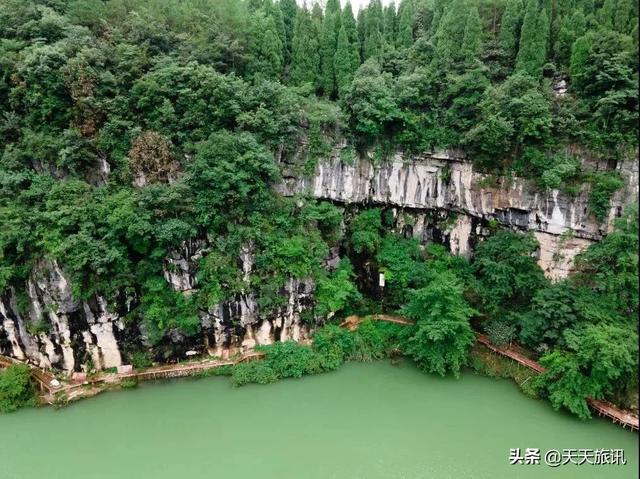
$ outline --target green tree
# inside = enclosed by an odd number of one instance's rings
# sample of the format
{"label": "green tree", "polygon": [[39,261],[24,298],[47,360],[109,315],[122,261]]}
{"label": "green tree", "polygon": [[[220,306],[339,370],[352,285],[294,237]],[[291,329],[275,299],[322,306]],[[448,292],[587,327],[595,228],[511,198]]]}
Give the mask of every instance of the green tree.
{"label": "green tree", "polygon": [[383,11],[384,22],[383,26],[384,36],[384,41],[386,45],[391,46],[395,46],[396,30],[397,30],[395,4],[391,4],[386,6]]}
{"label": "green tree", "polygon": [[316,306],[314,311],[319,317],[330,318],[340,311],[362,298],[353,282],[354,276],[353,268],[347,257],[340,261],[338,268],[325,277],[321,277],[318,281],[315,297],[316,299]]}
{"label": "green tree", "polygon": [[418,367],[428,372],[436,373],[442,376],[451,373],[458,377],[461,369],[466,363],[468,351],[474,340],[474,335],[469,322],[470,318],[475,312],[464,299],[462,289],[454,275],[449,272],[442,272],[435,275],[426,287],[412,292],[408,305],[402,309],[402,314],[417,323],[406,332],[404,350],[416,363]]}
{"label": "green tree", "polygon": [[358,254],[368,253],[373,254],[376,252],[382,239],[381,235],[382,233],[381,213],[379,209],[369,209],[360,212],[356,215],[349,226],[350,236],[350,245],[353,251]]}
{"label": "green tree", "polygon": [[467,16],[461,48],[464,60],[469,63],[478,59],[481,48],[482,38],[482,24],[477,7],[473,6],[472,5]]}
{"label": "green tree", "polygon": [[365,36],[363,50],[363,60],[371,58],[377,58],[381,55],[383,48],[383,36],[384,22],[382,5],[380,0],[373,0],[366,9],[365,24]]}
{"label": "green tree", "polygon": [[522,0],[508,0],[506,7],[501,20],[501,25],[499,35],[500,44],[503,49],[511,61],[515,59],[518,47],[523,17],[524,4]]}
{"label": "green tree", "polygon": [[[463,0],[454,0],[446,10],[441,20],[438,24],[434,37],[435,46],[434,51],[434,67],[439,69],[450,70],[457,63],[463,59],[461,48],[464,40],[465,29],[469,11],[469,5]],[[465,22],[460,20],[465,18]]]}
{"label": "green tree", "polygon": [[345,95],[349,88],[360,63],[357,44],[350,41],[348,35],[346,26],[342,25],[340,29],[334,61],[334,68],[337,88],[339,96],[342,97]]}
{"label": "green tree", "polygon": [[398,16],[398,24],[396,40],[396,46],[407,48],[413,44],[414,40],[414,9],[413,4],[414,0],[402,0],[399,7]]}
{"label": "green tree", "polygon": [[374,138],[382,134],[389,125],[399,118],[400,114],[395,98],[392,87],[393,80],[389,74],[380,72],[380,68],[376,63],[369,60],[359,67],[353,80],[344,97],[345,108],[351,123],[355,131],[369,138]]}
{"label": "green tree", "polygon": [[358,53],[358,59],[360,59],[359,52],[360,52],[359,41],[358,26],[354,17],[352,8],[351,3],[347,1],[343,10],[342,11],[340,26],[345,28],[348,40],[354,47]]}
{"label": "green tree", "polygon": [[285,34],[286,40],[284,44],[284,54],[285,62],[287,63],[291,62],[292,44],[295,26],[295,19],[297,18],[298,8],[295,0],[279,0],[279,4],[285,29]]}
{"label": "green tree", "polygon": [[618,388],[625,388],[631,378],[637,382],[638,366],[637,360],[638,348],[638,336],[635,330],[630,331],[613,325],[590,325],[573,335],[569,351],[554,351],[542,357],[540,363],[547,368],[546,372],[534,379],[535,386],[546,394],[556,410],[563,407],[582,418],[590,418],[590,412],[586,402],[586,398],[604,399],[611,396]]}
{"label": "green tree", "polygon": [[269,16],[262,10],[258,10],[252,14],[250,21],[250,30],[248,34],[248,64],[247,68],[249,75],[267,78],[279,79],[282,74],[284,60],[283,55],[283,47],[278,30],[273,17]]}
{"label": "green tree", "polygon": [[336,88],[336,76],[334,68],[334,59],[336,55],[338,36],[340,29],[340,13],[339,6],[336,11],[334,6],[331,9],[329,3],[322,24],[320,35],[320,77],[319,81],[323,92],[325,96],[332,96]]}
{"label": "green tree", "polygon": [[538,8],[538,0],[528,0],[522,26],[518,52],[516,60],[516,71],[525,73],[535,78],[541,76],[542,68],[546,61],[549,38],[549,21],[546,10]]}
{"label": "green tree", "polygon": [[0,413],[8,413],[27,406],[35,406],[37,403],[36,391],[31,378],[31,373],[29,367],[24,364],[14,364],[0,372]]}
{"label": "green tree", "polygon": [[581,37],[585,33],[586,25],[586,20],[582,11],[578,10],[563,21],[556,40],[554,48],[556,59],[559,64],[568,66],[570,60],[572,47],[577,38]]}
{"label": "green tree", "polygon": [[473,265],[481,285],[479,293],[487,311],[495,311],[499,308],[514,310],[528,305],[535,292],[546,284],[543,272],[537,264],[533,255],[538,248],[538,244],[531,234],[521,234],[506,230],[501,230],[488,239],[480,243],[477,247]]}
{"label": "green tree", "polygon": [[[278,176],[278,170],[270,152],[249,133],[233,133],[226,131],[220,131],[213,134],[201,145],[186,172],[186,183],[196,192],[195,205],[197,218],[203,225],[218,225],[226,223],[227,218],[246,218],[249,211],[254,211],[255,205],[266,204],[269,193],[269,186]],[[222,210],[226,215],[219,215]]]}
{"label": "green tree", "polygon": [[306,9],[298,9],[294,26],[292,42],[291,64],[290,71],[290,83],[294,85],[301,85],[309,83],[315,86],[318,82],[320,73],[320,60],[318,34],[315,23],[313,22],[309,13]]}

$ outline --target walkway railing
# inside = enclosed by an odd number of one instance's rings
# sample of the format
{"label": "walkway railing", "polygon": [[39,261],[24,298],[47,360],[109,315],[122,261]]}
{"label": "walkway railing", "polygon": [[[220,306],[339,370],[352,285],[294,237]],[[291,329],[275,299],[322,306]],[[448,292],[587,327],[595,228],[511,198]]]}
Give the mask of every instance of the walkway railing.
{"label": "walkway railing", "polygon": [[[615,423],[621,424],[624,428],[628,426],[633,430],[639,430],[639,418],[631,413],[623,410],[608,402],[586,397],[587,404],[600,415],[608,417]],[[547,370],[543,366],[509,347],[499,347],[491,343],[489,339],[483,334],[476,333],[477,340],[491,350],[499,354],[514,360],[520,364],[533,370],[539,373],[543,373]]]}

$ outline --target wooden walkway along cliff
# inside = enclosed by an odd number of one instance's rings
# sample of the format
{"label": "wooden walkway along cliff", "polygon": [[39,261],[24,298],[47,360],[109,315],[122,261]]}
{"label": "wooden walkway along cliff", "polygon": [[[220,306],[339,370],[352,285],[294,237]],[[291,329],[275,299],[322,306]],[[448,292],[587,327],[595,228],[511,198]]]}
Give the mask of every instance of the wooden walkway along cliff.
{"label": "wooden walkway along cliff", "polygon": [[398,324],[406,325],[410,325],[414,324],[412,320],[399,316],[390,315],[382,314],[375,314],[364,318],[356,315],[353,315],[346,318],[339,326],[345,328],[349,330],[355,330],[359,325],[362,321],[369,319],[370,320],[388,322]]}
{"label": "wooden walkway along cliff", "polygon": [[[605,401],[598,400],[591,398],[586,399],[589,406],[600,415],[608,417],[615,423],[621,424],[624,428],[628,426],[633,430],[639,430],[639,418],[632,414],[619,408],[612,404]],[[509,346],[505,347],[498,347],[490,342],[490,341],[484,334],[476,333],[477,340],[491,350],[502,355],[514,360],[520,364],[533,370],[539,373],[547,371],[542,365],[526,357]]]}
{"label": "wooden walkway along cliff", "polygon": [[263,358],[266,353],[253,351],[243,355],[236,359],[222,360],[207,360],[197,363],[188,363],[166,366],[160,366],[126,374],[117,374],[118,380],[129,379],[135,379],[139,381],[185,377],[209,370],[219,368],[225,366],[232,366],[241,363],[255,360]]}

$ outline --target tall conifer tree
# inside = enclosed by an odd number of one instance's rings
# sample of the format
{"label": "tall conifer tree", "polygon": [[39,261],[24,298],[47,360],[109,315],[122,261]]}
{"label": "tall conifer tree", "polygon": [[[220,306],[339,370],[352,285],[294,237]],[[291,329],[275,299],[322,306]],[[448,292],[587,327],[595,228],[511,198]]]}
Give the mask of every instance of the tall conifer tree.
{"label": "tall conifer tree", "polygon": [[396,39],[396,45],[399,47],[409,47],[413,44],[414,38],[413,26],[414,18],[414,13],[413,0],[403,0],[400,5],[398,13],[398,23]]}
{"label": "tall conifer tree", "polygon": [[345,94],[353,79],[356,70],[358,69],[360,62],[357,43],[351,42],[347,33],[347,29],[344,22],[339,32],[336,52],[334,62],[335,75],[338,94],[341,98]]}
{"label": "tall conifer tree", "polygon": [[262,8],[251,14],[250,29],[248,36],[248,64],[247,68],[250,74],[254,76],[260,76],[266,78],[280,78],[282,75],[283,61],[283,47],[275,24],[273,18],[269,15]]}
{"label": "tall conifer tree", "polygon": [[366,18],[367,10],[361,7],[358,12],[357,17],[357,27],[358,39],[360,54],[361,59],[364,60],[364,52],[366,37]]}
{"label": "tall conifer tree", "polygon": [[365,35],[364,54],[363,59],[365,60],[372,57],[377,57],[382,53],[383,35],[383,12],[382,5],[380,0],[372,0],[367,9],[365,20]]}
{"label": "tall conifer tree", "polygon": [[500,45],[508,57],[512,61],[515,59],[518,48],[520,33],[522,24],[524,4],[522,0],[508,0],[505,10],[502,16],[499,37]]}
{"label": "tall conifer tree", "polygon": [[294,85],[301,85],[306,83],[310,83],[316,86],[318,81],[320,65],[319,45],[317,35],[317,31],[310,14],[305,8],[300,8],[297,12],[294,27],[292,43],[290,79],[290,83]]}
{"label": "tall conifer tree", "polygon": [[482,40],[482,24],[477,6],[472,6],[467,16],[462,45],[461,49],[464,61],[471,62],[478,59],[480,53]]}
{"label": "tall conifer tree", "polygon": [[392,3],[384,8],[384,40],[387,45],[393,46],[395,45],[396,31],[396,18],[395,5]]}
{"label": "tall conifer tree", "polygon": [[538,0],[529,0],[527,6],[523,22],[516,62],[516,71],[526,73],[534,77],[540,77],[546,59],[547,49],[549,38],[549,21],[545,10],[538,9]]}
{"label": "tall conifer tree", "polygon": [[279,4],[285,28],[285,35],[286,39],[284,45],[285,60],[288,64],[291,60],[292,40],[296,15],[298,8],[295,0],[280,0]]}
{"label": "tall conifer tree", "polygon": [[335,83],[334,60],[336,53],[338,34],[340,27],[340,10],[338,0],[329,0],[326,8],[320,36],[320,46],[321,66],[320,85],[323,92],[326,96],[333,96],[336,87]]}
{"label": "tall conifer tree", "polygon": [[466,4],[466,0],[454,0],[451,4],[439,23],[435,36],[434,63],[435,68],[448,69],[463,58],[461,47],[464,38],[465,24],[467,23],[459,20],[467,17],[469,10]]}

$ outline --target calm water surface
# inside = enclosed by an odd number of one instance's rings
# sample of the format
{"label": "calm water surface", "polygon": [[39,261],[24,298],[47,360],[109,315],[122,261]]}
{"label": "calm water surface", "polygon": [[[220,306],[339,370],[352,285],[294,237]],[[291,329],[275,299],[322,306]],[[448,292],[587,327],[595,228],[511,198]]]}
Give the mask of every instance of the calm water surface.
{"label": "calm water surface", "polygon": [[[638,458],[638,435],[599,419],[583,422],[565,414],[554,412],[547,403],[526,398],[512,383],[466,374],[460,380],[442,379],[421,373],[406,363],[398,367],[383,362],[371,364],[349,364],[337,372],[264,386],[233,388],[225,377],[146,384],[135,391],[111,392],[57,411],[51,408],[26,410],[0,417],[0,479],[129,479],[253,478],[444,479],[485,478],[637,478]],[[512,447],[549,449],[578,448],[625,448],[627,466],[508,466],[508,452]]]}

